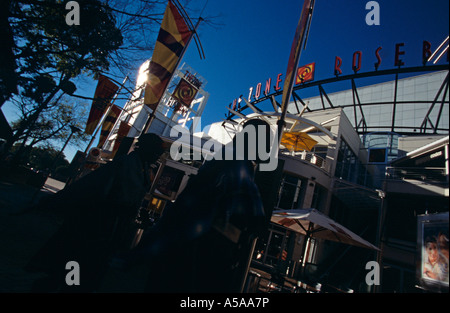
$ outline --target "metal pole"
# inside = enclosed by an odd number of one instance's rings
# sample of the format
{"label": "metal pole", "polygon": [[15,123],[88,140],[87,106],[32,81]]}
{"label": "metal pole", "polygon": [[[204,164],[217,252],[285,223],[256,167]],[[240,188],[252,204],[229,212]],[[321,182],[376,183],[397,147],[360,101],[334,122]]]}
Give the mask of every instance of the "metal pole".
{"label": "metal pole", "polygon": [[380,269],[379,276],[380,274],[380,285],[374,285],[373,292],[377,293],[381,292],[382,275],[383,269],[382,265],[383,257],[383,249],[382,245],[383,229],[385,209],[385,205],[386,191],[385,193],[387,183],[385,177],[383,184],[382,190],[376,190],[380,199],[380,205],[378,215],[378,222],[376,234],[376,244],[379,249],[376,253],[376,260]]}
{"label": "metal pole", "polygon": [[53,169],[55,166],[59,158],[65,149],[67,145],[72,137],[74,133],[82,131],[80,129],[76,127],[71,125],[70,128],[71,128],[71,132],[68,138],[64,144],[62,148],[59,152],[55,158],[51,167],[51,171],[53,171]]}
{"label": "metal pole", "polygon": [[306,263],[305,265],[306,251],[311,235],[311,232],[313,228],[313,224],[311,221],[308,226],[307,232],[306,232],[303,245],[302,246],[302,250],[301,255],[302,259],[301,266],[301,277],[302,279],[304,278],[304,274]]}
{"label": "metal pole", "polygon": [[252,241],[248,257],[245,268],[244,275],[243,275],[239,290],[240,293],[242,293],[246,290],[244,290],[246,282],[247,282],[248,273],[250,268],[252,259],[256,245],[258,238],[259,237],[257,237],[252,240]]}
{"label": "metal pole", "polygon": [[128,111],[128,106],[129,108],[134,101],[133,99],[132,101],[133,93],[130,97],[130,98],[124,106],[121,111],[109,133],[102,147],[102,149],[104,149],[112,135],[114,131],[119,129],[119,124],[121,121],[121,119],[126,112]]}

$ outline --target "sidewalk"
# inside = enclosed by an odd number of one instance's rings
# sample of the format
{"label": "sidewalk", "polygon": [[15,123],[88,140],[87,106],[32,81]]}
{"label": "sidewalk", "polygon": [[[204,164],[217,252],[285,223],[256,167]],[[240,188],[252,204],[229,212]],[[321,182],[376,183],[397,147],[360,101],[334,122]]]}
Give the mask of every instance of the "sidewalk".
{"label": "sidewalk", "polygon": [[55,192],[64,187],[62,183],[49,178],[43,188],[39,189],[28,185],[16,184],[4,181],[0,181],[0,292],[29,292],[33,282],[43,274],[33,274],[25,272],[23,268],[38,249],[46,242],[59,226],[61,221],[56,215],[35,211],[26,211],[27,208],[44,196],[48,195]]}

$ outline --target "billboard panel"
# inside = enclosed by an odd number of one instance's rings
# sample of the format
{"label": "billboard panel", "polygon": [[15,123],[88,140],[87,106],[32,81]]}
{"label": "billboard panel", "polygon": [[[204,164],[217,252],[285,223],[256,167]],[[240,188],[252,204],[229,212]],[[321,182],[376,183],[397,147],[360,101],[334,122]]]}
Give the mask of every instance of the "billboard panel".
{"label": "billboard panel", "polygon": [[449,212],[444,213],[428,214],[418,216],[417,241],[417,266],[416,275],[418,287],[435,292],[448,292],[449,282]]}

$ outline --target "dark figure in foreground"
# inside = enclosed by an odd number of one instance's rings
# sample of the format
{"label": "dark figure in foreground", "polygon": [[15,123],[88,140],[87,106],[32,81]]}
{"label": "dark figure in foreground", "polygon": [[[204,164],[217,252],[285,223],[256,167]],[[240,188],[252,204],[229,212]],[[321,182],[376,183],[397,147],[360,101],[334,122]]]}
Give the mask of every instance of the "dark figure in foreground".
{"label": "dark figure in foreground", "polygon": [[[122,249],[126,249],[134,221],[141,203],[150,186],[149,169],[149,164],[154,163],[164,151],[163,142],[159,137],[153,134],[145,134],[140,137],[134,151],[126,155],[121,156],[80,179],[39,205],[45,208],[64,212],[64,222],[60,228],[29,263],[27,269],[31,271],[44,271],[49,277],[37,282],[33,291],[44,292],[91,292],[97,290],[107,268],[108,261],[112,254]],[[80,285],[67,285],[65,279],[67,273],[66,264],[70,261],[78,262],[80,269]]]}
{"label": "dark figure in foreground", "polygon": [[[255,240],[266,228],[266,220],[259,192],[253,178],[260,159],[250,160],[246,152],[243,160],[210,160],[202,166],[196,176],[191,177],[186,187],[172,206],[166,208],[157,224],[147,231],[138,246],[128,256],[128,262],[145,262],[151,267],[145,292],[241,292]],[[266,133],[270,131],[268,124],[260,120],[252,120],[247,124],[252,126],[263,125]],[[231,146],[236,149],[236,139]],[[265,147],[270,147],[268,139]]]}

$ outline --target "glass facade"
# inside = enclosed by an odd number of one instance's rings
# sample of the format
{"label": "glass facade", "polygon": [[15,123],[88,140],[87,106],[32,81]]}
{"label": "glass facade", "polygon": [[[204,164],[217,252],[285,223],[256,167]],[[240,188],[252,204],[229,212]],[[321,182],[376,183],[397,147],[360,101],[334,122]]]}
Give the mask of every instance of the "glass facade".
{"label": "glass facade", "polygon": [[367,169],[365,160],[360,160],[354,151],[350,147],[345,140],[341,138],[336,165],[334,176],[341,179],[364,186],[370,187],[373,186],[373,178]]}
{"label": "glass facade", "polygon": [[[405,78],[399,78],[396,87],[394,74],[391,81],[368,86],[364,86],[328,94],[328,98],[334,107],[341,106],[354,127],[359,126],[363,115],[369,132],[379,132],[394,131],[398,133],[419,131],[422,124],[427,121],[429,126],[437,127],[437,133],[448,134],[449,124],[449,108],[448,103],[449,99],[448,86],[444,84],[449,71],[441,71]],[[323,107],[321,96],[305,99],[310,110],[317,110]],[[354,109],[355,95],[361,104],[361,108]]]}
{"label": "glass facade", "polygon": [[304,191],[306,184],[306,180],[302,180],[301,178],[287,174],[284,174],[282,179],[280,185],[278,193],[276,209],[294,209],[298,208],[299,204],[301,204]]}

